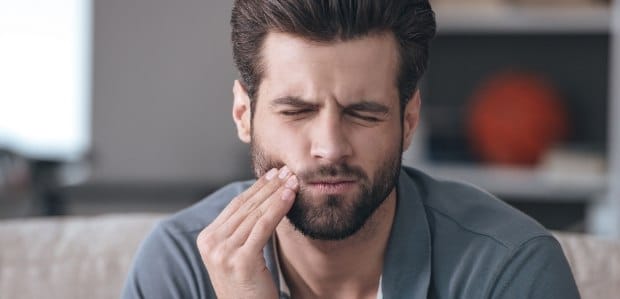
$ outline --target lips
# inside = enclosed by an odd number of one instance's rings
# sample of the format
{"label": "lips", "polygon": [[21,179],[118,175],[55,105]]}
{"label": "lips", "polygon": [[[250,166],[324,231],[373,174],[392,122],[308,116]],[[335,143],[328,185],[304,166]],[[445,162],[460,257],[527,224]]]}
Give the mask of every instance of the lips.
{"label": "lips", "polygon": [[346,179],[326,179],[324,180],[320,180],[312,181],[307,184],[309,188],[315,191],[322,193],[328,193],[332,194],[337,193],[341,193],[345,192],[349,190],[356,185],[356,180]]}

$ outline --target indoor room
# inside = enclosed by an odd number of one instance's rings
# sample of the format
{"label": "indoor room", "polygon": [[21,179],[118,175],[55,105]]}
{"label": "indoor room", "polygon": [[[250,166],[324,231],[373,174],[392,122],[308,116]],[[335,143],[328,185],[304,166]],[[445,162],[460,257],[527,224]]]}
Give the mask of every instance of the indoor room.
{"label": "indoor room", "polygon": [[[193,279],[212,278],[214,296],[225,297],[207,255],[201,236],[226,215],[224,207],[262,183],[270,168],[290,168],[280,178],[296,178],[293,184],[279,187],[296,192],[296,201],[325,198],[324,209],[348,208],[347,198],[359,187],[359,202],[382,197],[350,235],[307,234],[285,209],[274,222],[265,255],[274,250],[276,271],[270,268],[281,298],[304,297],[294,278],[295,259],[277,255],[287,251],[282,225],[291,225],[310,244],[345,241],[374,223],[386,223],[386,253],[390,251],[407,197],[406,186],[415,186],[416,212],[424,212],[432,255],[428,258],[430,293],[421,296],[388,288],[386,267],[375,280],[380,298],[456,298],[460,290],[442,289],[434,267],[458,249],[439,251],[444,229],[486,236],[505,245],[518,236],[531,226],[554,243],[582,299],[620,298],[620,2],[612,0],[430,0],[431,13],[426,0],[376,2],[412,7],[412,17],[401,10],[361,13],[364,1],[292,0],[289,8],[286,0],[261,1],[229,0],[105,0],[0,0],[0,298],[150,298],[139,273],[173,271],[158,264],[140,269],[140,261],[152,256],[147,238],[164,229],[174,236],[174,229],[162,226],[205,216],[192,224],[191,249],[201,270]],[[373,101],[383,80],[400,100],[386,106]],[[418,30],[401,39],[394,23],[401,20]],[[428,65],[420,63],[423,35],[429,33]],[[540,289],[567,290],[565,283],[540,280]],[[256,97],[294,91],[261,107]],[[386,65],[399,70],[394,85],[380,73]],[[359,15],[329,16],[333,7],[354,9]],[[573,298],[510,294],[504,297],[488,294],[487,298]],[[251,13],[247,3],[265,3],[266,12]],[[461,249],[482,242],[475,238],[450,245]],[[434,15],[436,28],[415,19]],[[345,102],[356,97],[365,100],[350,110]],[[524,223],[494,212],[487,204],[514,216]],[[390,216],[375,216],[392,202]],[[335,298],[313,288],[315,298]],[[262,22],[275,28],[260,36]],[[261,45],[242,39],[255,33]],[[487,257],[463,257],[462,265]],[[236,28],[244,18],[256,17],[245,27]],[[243,60],[250,46],[260,53]],[[398,51],[376,53],[382,44]],[[338,218],[326,226],[335,229],[342,223]],[[292,288],[283,297],[282,280]],[[225,203],[212,199],[223,194],[229,197]],[[408,221],[413,236],[420,226]],[[214,298],[199,292],[189,298]],[[331,25],[343,26],[327,37]],[[402,12],[385,24],[373,24]],[[314,173],[302,167],[321,166]],[[404,89],[406,78],[415,85]],[[388,158],[398,152],[393,166]],[[210,211],[197,209],[213,203]],[[468,254],[487,251],[470,248]],[[389,35],[389,43],[376,36]],[[493,203],[476,203],[481,197]],[[407,69],[408,56],[415,65]],[[255,230],[262,223],[246,225]],[[325,10],[310,13],[315,6]]]}

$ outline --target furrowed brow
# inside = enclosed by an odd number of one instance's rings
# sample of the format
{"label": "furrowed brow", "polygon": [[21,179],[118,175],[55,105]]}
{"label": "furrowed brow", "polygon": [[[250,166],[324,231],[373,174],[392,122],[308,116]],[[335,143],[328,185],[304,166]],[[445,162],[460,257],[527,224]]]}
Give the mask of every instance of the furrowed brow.
{"label": "furrowed brow", "polygon": [[285,97],[277,98],[272,101],[271,101],[270,105],[273,109],[274,108],[278,106],[305,107],[312,107],[316,106],[316,104],[306,101],[298,97],[291,96],[287,96]]}
{"label": "furrowed brow", "polygon": [[389,111],[389,107],[385,106],[385,105],[374,102],[368,101],[364,101],[356,103],[347,106],[346,108],[347,110],[351,110],[363,112],[377,113],[382,114],[387,114]]}

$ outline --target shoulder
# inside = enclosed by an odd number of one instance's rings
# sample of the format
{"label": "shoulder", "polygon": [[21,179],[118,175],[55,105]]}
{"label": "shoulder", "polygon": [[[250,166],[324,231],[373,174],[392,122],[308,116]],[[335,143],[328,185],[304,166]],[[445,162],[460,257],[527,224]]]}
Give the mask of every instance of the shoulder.
{"label": "shoulder", "polygon": [[165,257],[171,260],[178,262],[180,258],[189,256],[195,253],[195,240],[198,233],[211,223],[229,203],[233,198],[245,190],[251,183],[251,181],[232,183],[223,187],[195,204],[172,215],[158,222],[143,242],[139,254]]}
{"label": "shoulder", "polygon": [[436,178],[416,169],[406,168],[405,172],[414,183],[419,191],[420,196],[429,218],[429,224],[436,234],[441,234],[445,232],[451,232],[475,236],[485,239],[509,250],[515,249],[532,239],[542,237],[551,237],[550,233],[541,225],[533,219],[504,202],[493,195],[475,186],[468,183]]}
{"label": "shoulder", "polygon": [[230,183],[194,205],[158,222],[153,229],[141,244],[134,258],[133,264],[126,279],[122,298],[216,298],[209,283],[208,274],[202,265],[200,255],[195,245],[195,241],[198,233],[213,221],[232,199],[248,187],[252,182]]}
{"label": "shoulder", "polygon": [[509,298],[513,299],[522,298],[579,298],[579,293],[569,265],[563,253],[560,245],[554,238],[547,236],[543,236],[530,239],[511,252],[498,270],[493,283],[487,290],[487,298]]}
{"label": "shoulder", "polygon": [[[448,298],[454,297],[458,294],[467,294],[471,298],[575,298],[576,288],[569,267],[559,243],[542,225],[482,189],[466,183],[435,178],[415,169],[405,168],[405,174],[417,191],[424,208],[431,238],[433,288],[436,293]],[[544,286],[565,285],[561,292]]]}
{"label": "shoulder", "polygon": [[163,220],[159,224],[160,228],[174,232],[190,232],[199,231],[211,223],[230,202],[235,197],[247,189],[255,181],[249,180],[250,181],[236,182],[227,185],[219,189],[210,195],[191,206],[178,212]]}
{"label": "shoulder", "polygon": [[143,248],[144,252],[154,251],[163,256],[163,250],[174,252],[189,248],[193,249],[196,236],[201,231],[213,221],[230,202],[232,199],[245,190],[253,181],[247,181],[245,182],[237,182],[226,185],[193,205],[159,221],[147,237],[143,243]]}

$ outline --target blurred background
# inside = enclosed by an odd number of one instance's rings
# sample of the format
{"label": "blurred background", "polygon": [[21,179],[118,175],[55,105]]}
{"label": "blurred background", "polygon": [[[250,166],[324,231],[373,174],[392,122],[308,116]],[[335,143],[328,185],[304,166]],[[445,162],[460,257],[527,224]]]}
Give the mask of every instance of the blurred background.
{"label": "blurred background", "polygon": [[[236,76],[229,41],[231,0],[131,0],[85,1],[0,0],[0,218],[144,212],[173,212],[188,206],[230,181],[252,178],[247,145],[238,141],[231,117],[232,83]],[[423,100],[423,120],[411,149],[403,155],[406,163],[440,176],[471,182],[491,192],[538,220],[550,229],[583,232],[620,238],[620,87],[616,86],[620,79],[620,7],[606,0],[433,0],[439,33],[432,45],[429,70],[421,85]]]}

